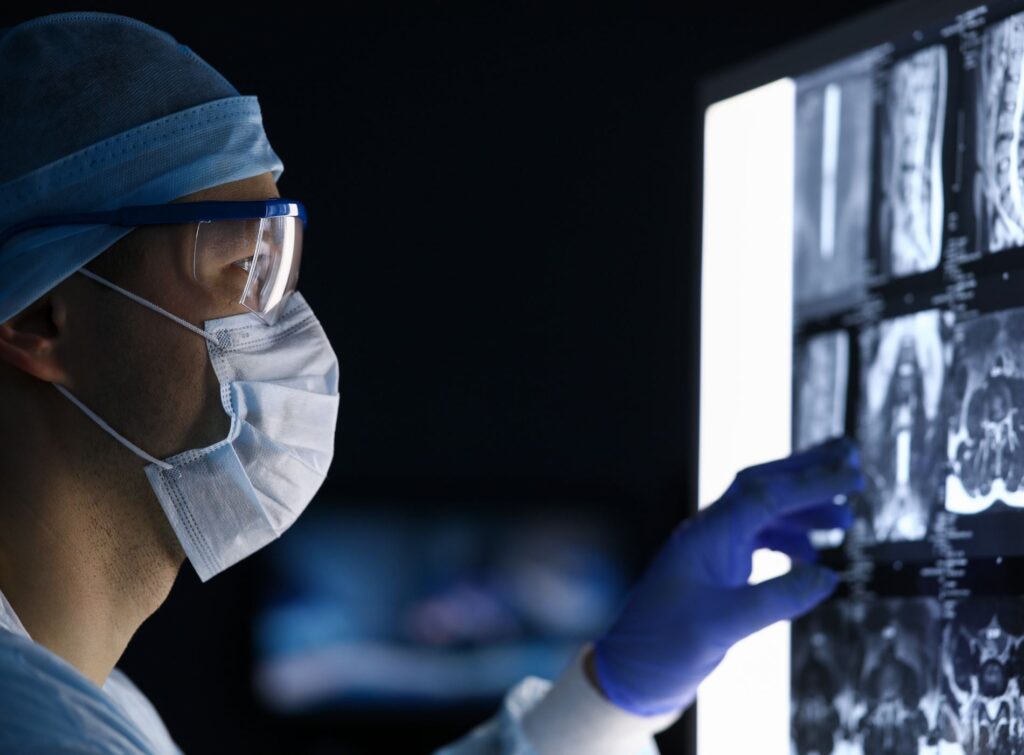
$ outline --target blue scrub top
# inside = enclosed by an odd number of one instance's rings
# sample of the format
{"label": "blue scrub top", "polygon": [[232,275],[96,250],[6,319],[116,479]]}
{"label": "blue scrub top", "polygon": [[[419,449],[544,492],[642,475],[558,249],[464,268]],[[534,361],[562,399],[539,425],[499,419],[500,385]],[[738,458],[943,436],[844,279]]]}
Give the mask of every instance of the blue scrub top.
{"label": "blue scrub top", "polygon": [[114,668],[102,689],[66,661],[30,638],[0,593],[0,753],[101,753],[105,754],[170,753],[181,755],[155,708],[126,675]]}

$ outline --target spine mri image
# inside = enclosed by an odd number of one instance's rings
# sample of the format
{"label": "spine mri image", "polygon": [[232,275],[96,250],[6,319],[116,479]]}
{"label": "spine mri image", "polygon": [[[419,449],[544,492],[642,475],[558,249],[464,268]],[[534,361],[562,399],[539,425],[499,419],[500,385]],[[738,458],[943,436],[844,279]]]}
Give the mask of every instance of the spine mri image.
{"label": "spine mri image", "polygon": [[1009,755],[1024,751],[1024,708],[1021,703],[1022,660],[1024,640],[1024,599],[972,599],[963,604],[955,620],[942,620],[937,599],[900,597],[871,601],[836,601],[794,623],[792,733],[793,751],[799,755],[835,753],[874,755],[902,755],[906,753],[963,753],[967,755]]}
{"label": "spine mri image", "polygon": [[795,171],[797,177],[794,201],[794,256],[799,273],[795,279],[795,298],[798,303],[821,301],[859,287],[866,276],[870,191],[870,174],[865,168],[871,156],[872,140],[872,86],[869,61],[857,60],[820,74],[804,83],[797,93]]}
{"label": "spine mri image", "polygon": [[1024,506],[1024,380],[1019,369],[1024,363],[1024,308],[984,316],[966,326],[956,356],[956,391],[954,413],[951,418],[948,449],[952,468],[946,487],[946,509],[957,513],[972,514],[983,511],[998,503],[1018,508]]}
{"label": "spine mri image", "polygon": [[902,276],[935,268],[941,257],[944,214],[943,153],[944,124],[946,115],[947,53],[945,46],[937,45],[920,51],[892,66],[885,100],[881,136],[882,145],[881,178],[882,204],[881,244],[893,275]]}
{"label": "spine mri image", "polygon": [[978,121],[976,199],[983,230],[987,238],[987,251],[994,252],[1024,245],[1024,174],[1022,170],[1022,122],[1024,118],[1024,78],[1021,71],[1024,64],[1024,16],[1016,15],[989,28],[984,34],[982,51],[978,73],[978,96],[976,103]]}
{"label": "spine mri image", "polygon": [[830,599],[792,624],[790,746],[792,755],[1024,754],[1024,358],[1024,1],[1005,0],[941,21],[796,78],[794,161],[792,448],[800,450],[842,433],[858,439],[867,486],[854,500],[855,523],[847,532],[811,533],[821,560],[841,574],[841,585]]}
{"label": "spine mri image", "polygon": [[879,541],[920,540],[925,537],[936,506],[936,493],[944,476],[946,461],[946,425],[943,414],[945,380],[952,354],[948,341],[951,333],[950,318],[935,309],[889,320],[864,330],[860,336],[862,374],[860,399],[861,413],[859,430],[867,488],[866,495],[874,538]]}
{"label": "spine mri image", "polygon": [[849,338],[845,330],[813,336],[797,348],[795,371],[795,400],[796,404],[794,436],[796,448],[802,450],[844,433],[845,423],[846,399],[849,368]]}

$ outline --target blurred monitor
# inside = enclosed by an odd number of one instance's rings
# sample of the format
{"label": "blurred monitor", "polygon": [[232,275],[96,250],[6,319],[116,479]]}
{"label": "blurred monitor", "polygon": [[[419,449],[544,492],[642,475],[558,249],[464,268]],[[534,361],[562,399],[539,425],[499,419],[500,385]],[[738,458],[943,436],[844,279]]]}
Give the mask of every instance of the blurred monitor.
{"label": "blurred monitor", "polygon": [[274,713],[299,716],[341,710],[441,708],[471,704],[493,705],[525,675],[555,679],[582,645],[611,621],[627,584],[612,529],[584,506],[566,513],[529,513],[516,506],[501,506],[501,514],[372,503],[320,500],[267,555],[268,579],[255,624],[255,687],[258,699]]}
{"label": "blurred monitor", "polygon": [[[1024,580],[1024,157],[1024,2],[912,2],[890,6],[703,82],[700,96],[702,253],[699,503],[706,506],[720,496],[738,470],[846,433],[859,440],[868,488],[856,501],[856,525],[848,532],[815,532],[822,559],[843,573],[841,589],[825,605],[792,624],[778,624],[738,645],[700,690],[697,715],[698,753],[796,754],[1024,752]],[[789,567],[780,555],[763,551],[755,558],[755,582]]]}

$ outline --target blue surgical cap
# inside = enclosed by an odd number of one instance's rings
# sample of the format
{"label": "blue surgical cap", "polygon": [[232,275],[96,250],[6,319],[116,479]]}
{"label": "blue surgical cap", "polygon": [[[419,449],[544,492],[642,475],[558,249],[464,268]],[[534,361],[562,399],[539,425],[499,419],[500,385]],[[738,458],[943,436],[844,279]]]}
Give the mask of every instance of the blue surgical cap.
{"label": "blue surgical cap", "polygon": [[[46,15],[0,30],[0,230],[32,217],[115,209],[126,205],[167,203],[196,191],[270,172],[276,182],[285,168],[266,137],[256,96],[242,96],[220,73],[172,36],[138,20],[121,15],[97,12],[69,12]],[[13,237],[0,250],[0,322],[5,322],[134,229],[107,225],[68,225],[30,229]]]}

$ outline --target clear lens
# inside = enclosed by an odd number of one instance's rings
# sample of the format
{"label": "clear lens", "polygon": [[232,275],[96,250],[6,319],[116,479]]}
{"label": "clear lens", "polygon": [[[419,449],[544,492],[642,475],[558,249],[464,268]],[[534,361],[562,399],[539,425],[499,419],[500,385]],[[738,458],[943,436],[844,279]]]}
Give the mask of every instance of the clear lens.
{"label": "clear lens", "polygon": [[259,219],[203,221],[196,224],[194,255],[194,273],[196,280],[209,289],[217,291],[248,308],[269,324],[275,322],[289,295],[296,288],[302,251],[303,225],[301,219],[293,216],[276,216]]}

